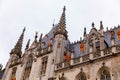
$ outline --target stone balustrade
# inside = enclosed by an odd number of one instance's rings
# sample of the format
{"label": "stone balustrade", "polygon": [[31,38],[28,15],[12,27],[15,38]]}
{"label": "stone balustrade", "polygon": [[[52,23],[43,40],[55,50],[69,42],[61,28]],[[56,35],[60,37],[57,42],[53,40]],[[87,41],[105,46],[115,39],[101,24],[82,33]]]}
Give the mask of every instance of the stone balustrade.
{"label": "stone balustrade", "polygon": [[36,56],[39,57],[41,56],[52,52],[52,46],[49,47],[41,49],[37,54],[36,52]]}
{"label": "stone balustrade", "polygon": [[57,67],[55,67],[56,69],[55,70],[63,69],[64,68],[77,65],[77,64],[81,64],[87,62],[92,62],[94,60],[107,57],[108,56],[112,56],[114,52],[114,54],[119,54],[120,52],[120,45],[115,45],[117,46],[113,46],[109,48],[103,50],[97,51],[93,53],[94,52],[87,54],[86,54],[82,56],[75,58],[71,58],[71,60],[62,62],[63,63],[56,64]]}

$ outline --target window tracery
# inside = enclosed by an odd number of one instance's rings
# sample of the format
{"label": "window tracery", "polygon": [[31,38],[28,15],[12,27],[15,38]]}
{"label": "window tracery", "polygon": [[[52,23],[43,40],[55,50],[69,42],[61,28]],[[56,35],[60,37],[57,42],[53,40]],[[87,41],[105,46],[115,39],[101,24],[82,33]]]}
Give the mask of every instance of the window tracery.
{"label": "window tracery", "polygon": [[26,64],[24,73],[23,80],[28,80],[30,75],[31,70],[33,61],[32,58],[33,57],[30,57]]}
{"label": "window tracery", "polygon": [[110,74],[107,70],[103,70],[101,73],[100,80],[111,80]]}
{"label": "window tracery", "polygon": [[44,75],[46,71],[47,64],[48,56],[44,57],[42,59],[42,65],[40,73],[40,75]]}
{"label": "window tracery", "polygon": [[85,73],[84,74],[82,67],[81,70],[79,74],[77,76],[77,80],[87,80]]}

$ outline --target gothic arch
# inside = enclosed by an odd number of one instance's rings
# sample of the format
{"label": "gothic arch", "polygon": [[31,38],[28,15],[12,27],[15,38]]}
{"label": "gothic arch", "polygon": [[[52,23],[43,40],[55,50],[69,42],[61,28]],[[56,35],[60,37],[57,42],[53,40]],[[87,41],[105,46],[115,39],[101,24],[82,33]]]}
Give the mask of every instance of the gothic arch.
{"label": "gothic arch", "polygon": [[110,69],[106,66],[102,66],[98,71],[97,76],[97,80],[112,80],[111,75]]}
{"label": "gothic arch", "polygon": [[58,76],[58,80],[69,80],[67,76],[66,77],[64,73],[62,73],[62,74]]}
{"label": "gothic arch", "polygon": [[87,80],[85,73],[82,71],[77,74],[79,75],[77,75],[75,80]]}

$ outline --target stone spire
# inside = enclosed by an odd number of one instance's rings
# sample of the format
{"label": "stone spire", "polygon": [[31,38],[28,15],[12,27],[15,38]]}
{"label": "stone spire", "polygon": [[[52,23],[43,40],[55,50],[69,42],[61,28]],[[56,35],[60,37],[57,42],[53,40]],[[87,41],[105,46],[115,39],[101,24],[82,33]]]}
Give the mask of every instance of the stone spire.
{"label": "stone spire", "polygon": [[66,24],[65,13],[66,7],[64,6],[62,15],[61,16],[59,23],[59,26],[64,29],[66,28]]}
{"label": "stone spire", "polygon": [[66,20],[65,15],[66,7],[64,6],[62,14],[58,24],[58,26],[55,32],[54,36],[58,34],[60,34],[64,35],[67,40],[67,35],[66,24]]}
{"label": "stone spire", "polygon": [[31,39],[29,39],[26,45],[25,51],[26,50],[29,48],[30,40]]}
{"label": "stone spire", "polygon": [[100,21],[100,30],[104,29],[103,26],[102,21]]}
{"label": "stone spire", "polygon": [[19,38],[15,46],[10,53],[11,54],[16,54],[20,57],[21,57],[22,51],[21,52],[23,40],[24,36],[25,28],[24,28],[22,33]]}

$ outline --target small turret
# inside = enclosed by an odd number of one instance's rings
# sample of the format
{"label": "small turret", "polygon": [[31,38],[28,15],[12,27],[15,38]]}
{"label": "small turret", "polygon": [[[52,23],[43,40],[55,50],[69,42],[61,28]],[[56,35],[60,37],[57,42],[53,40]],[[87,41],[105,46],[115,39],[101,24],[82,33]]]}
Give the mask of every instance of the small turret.
{"label": "small turret", "polygon": [[39,40],[40,43],[42,40],[42,38],[43,34],[41,33]]}
{"label": "small turret", "polygon": [[22,51],[21,51],[23,40],[25,29],[26,28],[24,28],[22,33],[19,38],[15,46],[10,53],[10,55],[13,54],[15,54],[19,56],[20,57],[21,57]]}

